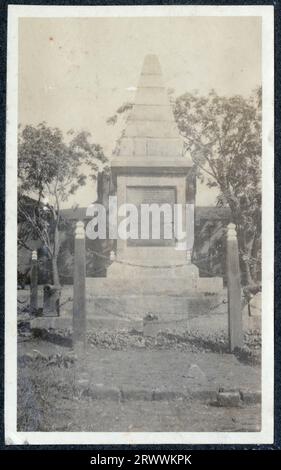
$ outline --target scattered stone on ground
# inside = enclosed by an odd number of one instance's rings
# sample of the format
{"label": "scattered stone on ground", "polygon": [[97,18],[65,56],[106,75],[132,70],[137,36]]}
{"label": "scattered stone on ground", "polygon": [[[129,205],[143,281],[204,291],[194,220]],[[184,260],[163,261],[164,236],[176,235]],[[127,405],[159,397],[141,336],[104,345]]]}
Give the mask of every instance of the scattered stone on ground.
{"label": "scattered stone on ground", "polygon": [[228,391],[230,392],[224,391],[222,391],[218,393],[217,398],[217,402],[218,406],[225,407],[236,407],[240,405],[241,405],[240,392],[238,391]]}
{"label": "scattered stone on ground", "polygon": [[205,383],[207,382],[207,378],[205,373],[201,370],[199,366],[195,364],[191,364],[190,368],[189,368],[187,377],[190,378],[194,379],[196,382]]}

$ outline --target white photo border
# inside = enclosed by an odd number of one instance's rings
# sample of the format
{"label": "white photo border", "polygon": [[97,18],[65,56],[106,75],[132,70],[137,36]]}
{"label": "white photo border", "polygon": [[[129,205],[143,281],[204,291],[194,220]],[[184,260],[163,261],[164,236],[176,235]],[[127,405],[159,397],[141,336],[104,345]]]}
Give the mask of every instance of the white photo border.
{"label": "white photo border", "polygon": [[[6,165],[5,278],[5,444],[10,445],[42,444],[46,445],[57,444],[198,444],[273,444],[274,414],[274,313],[273,292],[274,276],[273,272],[274,260],[274,47],[274,6],[272,6],[159,6],[36,6],[8,5],[7,94]],[[18,121],[18,20],[23,17],[73,17],[144,17],[148,16],[257,16],[262,18],[262,168],[262,336],[262,426],[260,432],[43,432],[17,432],[17,426],[17,143]]]}

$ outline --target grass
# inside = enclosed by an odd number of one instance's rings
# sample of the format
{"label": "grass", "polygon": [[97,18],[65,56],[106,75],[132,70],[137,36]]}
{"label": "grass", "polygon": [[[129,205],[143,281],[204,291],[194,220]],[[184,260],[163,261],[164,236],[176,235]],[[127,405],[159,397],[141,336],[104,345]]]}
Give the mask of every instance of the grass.
{"label": "grass", "polygon": [[58,417],[62,423],[68,422],[67,416],[69,413],[69,402],[66,407],[67,402],[74,400],[77,395],[75,384],[75,369],[73,366],[67,367],[56,364],[50,360],[47,361],[40,357],[25,362],[21,360],[18,370],[18,408],[17,406],[18,428],[19,431],[51,431],[57,428]]}

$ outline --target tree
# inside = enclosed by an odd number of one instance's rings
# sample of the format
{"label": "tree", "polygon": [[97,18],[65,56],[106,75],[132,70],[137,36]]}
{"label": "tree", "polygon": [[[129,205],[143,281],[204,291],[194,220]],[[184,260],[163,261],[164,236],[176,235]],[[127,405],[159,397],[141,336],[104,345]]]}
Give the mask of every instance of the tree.
{"label": "tree", "polygon": [[231,211],[232,220],[236,225],[242,270],[245,276],[245,282],[250,285],[257,282],[257,274],[261,251],[261,108],[261,91],[259,88],[248,101],[240,96],[235,96],[230,98],[220,97],[213,91],[206,97],[201,97],[194,94],[187,93],[177,98],[174,105],[174,114],[181,133],[185,141],[185,150],[190,152],[197,169],[198,175],[205,179],[208,187],[216,187],[219,191],[217,202],[219,206],[228,206]]}
{"label": "tree", "polygon": [[21,222],[21,230],[24,236],[20,237],[19,243],[28,248],[28,233],[40,240],[45,248],[52,263],[53,284],[60,286],[58,263],[58,257],[61,246],[62,239],[60,231],[64,223],[61,213],[61,204],[64,202],[82,186],[86,184],[87,178],[96,179],[99,170],[108,168],[106,159],[100,146],[90,141],[90,134],[85,132],[74,134],[73,130],[69,132],[70,142],[66,143],[60,130],[56,128],[50,128],[44,122],[35,127],[30,125],[19,131],[18,154],[18,212]]}

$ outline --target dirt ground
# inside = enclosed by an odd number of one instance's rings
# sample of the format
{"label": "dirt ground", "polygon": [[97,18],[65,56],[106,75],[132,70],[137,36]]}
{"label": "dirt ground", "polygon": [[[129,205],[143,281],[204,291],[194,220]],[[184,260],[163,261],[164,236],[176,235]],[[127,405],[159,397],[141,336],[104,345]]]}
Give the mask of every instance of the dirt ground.
{"label": "dirt ground", "polygon": [[[84,369],[88,371],[87,375],[92,383],[109,388],[124,388],[144,390],[169,390],[177,392],[192,390],[198,390],[239,389],[260,391],[260,367],[243,364],[233,354],[223,354],[203,351],[197,352],[182,350],[148,350],[144,348],[131,350],[117,350],[105,349],[95,346],[88,347],[83,363]],[[71,348],[60,347],[49,342],[38,339],[19,343],[18,348],[19,357],[26,353],[40,354],[47,359],[49,356],[71,354]],[[195,378],[190,371],[195,367],[198,372]]]}
{"label": "dirt ground", "polygon": [[160,401],[132,400],[123,401],[107,400],[94,400],[89,397],[69,391],[65,381],[56,384],[40,383],[39,377],[34,375],[32,379],[19,377],[18,431],[44,431],[49,432],[53,431],[90,432],[124,432],[128,431],[153,432],[221,432],[225,431],[229,432],[260,431],[260,405],[226,408],[217,407],[204,400],[178,400]]}
{"label": "dirt ground", "polygon": [[[227,320],[225,313],[216,313],[189,320],[189,330],[180,335],[159,334],[154,338],[144,336],[142,331],[117,330],[113,319],[108,318],[106,326],[111,325],[112,329],[104,328],[104,319],[98,319],[93,330],[88,332],[87,354],[82,367],[87,371],[87,384],[106,389],[176,392],[173,400],[170,393],[160,400],[150,399],[121,399],[113,399],[108,395],[106,401],[102,393],[98,399],[83,392],[83,387],[77,387],[77,367],[71,346],[71,336],[68,330],[43,330],[37,337],[24,330],[28,314],[24,313],[24,307],[28,301],[28,290],[19,291],[21,310],[19,316],[18,361],[18,431],[60,431],[125,432],[129,431],[152,432],[185,432],[259,431],[262,413],[259,404],[249,405],[242,404],[236,407],[217,407],[202,392],[206,391],[231,390],[260,391],[260,363],[261,339],[259,331],[245,331],[243,355],[228,355]],[[64,288],[62,299],[66,316],[71,309],[70,288]],[[195,367],[195,377],[190,373]]]}
{"label": "dirt ground", "polygon": [[[76,386],[77,369],[71,360],[71,349],[38,339],[19,341],[18,396],[18,431],[116,431],[120,432],[133,431],[150,432],[179,431],[204,431],[208,432],[221,431],[258,431],[260,424],[260,406],[256,405],[225,408],[214,406],[209,399],[196,399],[196,392],[193,399],[179,399],[157,401],[145,400],[104,400],[102,395],[99,399],[93,399]],[[259,390],[259,367],[241,364],[233,355],[209,353],[198,353],[175,351],[154,351],[140,350],[114,351],[93,347],[88,350],[86,365],[92,384],[103,387],[119,387],[123,388],[172,390],[177,391],[192,390],[217,389],[223,386],[228,389],[235,385],[247,389]],[[196,364],[204,374],[199,380],[188,377],[191,364]]]}
{"label": "dirt ground", "polygon": [[129,401],[123,402],[95,400],[69,400],[64,398],[54,404],[52,410],[45,414],[38,428],[32,429],[19,424],[19,431],[60,431],[83,432],[212,432],[255,432],[260,431],[259,423],[260,405],[248,406],[244,408],[220,408],[208,405],[200,401],[162,401],[158,402],[138,401]]}

